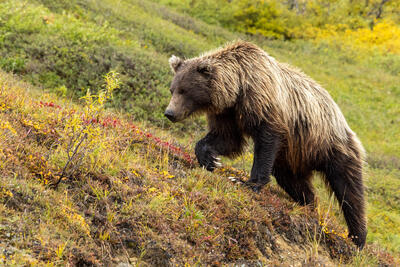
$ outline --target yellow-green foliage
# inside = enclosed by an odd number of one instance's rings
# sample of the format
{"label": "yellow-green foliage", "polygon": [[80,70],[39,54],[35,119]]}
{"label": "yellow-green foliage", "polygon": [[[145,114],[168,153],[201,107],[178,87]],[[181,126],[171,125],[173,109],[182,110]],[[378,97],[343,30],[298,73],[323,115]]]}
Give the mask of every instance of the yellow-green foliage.
{"label": "yellow-green foliage", "polygon": [[400,54],[400,27],[390,20],[385,20],[376,24],[373,29],[365,28],[352,29],[347,25],[343,24],[331,25],[325,25],[324,28],[319,28],[310,26],[301,33],[301,37],[315,40],[317,42],[327,42],[334,46],[337,45],[357,51],[361,50],[367,53],[373,50],[383,53],[391,53]]}
{"label": "yellow-green foliage", "polygon": [[194,1],[156,0],[158,1],[173,6],[212,23],[219,23],[228,28],[254,35],[262,35],[268,38],[277,39],[314,39],[318,41],[329,41],[335,46],[346,46],[346,49],[360,49],[369,50],[377,48],[382,52],[399,53],[400,43],[399,35],[400,29],[400,5],[398,1],[382,1],[378,0],[364,1],[338,0],[331,1],[311,0],[291,0],[287,1],[271,0],[239,0],[229,1],[225,0],[215,1],[202,0]]}
{"label": "yellow-green foliage", "polygon": [[105,82],[105,89],[99,91],[97,95],[92,95],[89,88],[86,94],[83,98],[85,104],[82,113],[73,111],[71,112],[67,112],[65,116],[57,119],[64,121],[63,129],[58,131],[60,143],[57,153],[63,154],[67,156],[66,162],[59,176],[59,181],[65,177],[74,175],[74,172],[86,158],[90,158],[91,161],[97,161],[97,158],[107,146],[106,142],[99,142],[101,133],[99,118],[104,109],[105,101],[112,98],[112,92],[119,87],[119,81],[115,72],[111,72],[104,76]]}
{"label": "yellow-green foliage", "polygon": [[241,0],[239,1],[234,1],[237,7],[233,15],[232,25],[233,24],[236,30],[256,35],[262,35],[270,38],[283,39],[289,38],[289,29],[288,25],[285,25],[285,20],[281,18],[285,16],[284,9],[277,7],[277,2],[273,1],[257,0],[258,1]]}

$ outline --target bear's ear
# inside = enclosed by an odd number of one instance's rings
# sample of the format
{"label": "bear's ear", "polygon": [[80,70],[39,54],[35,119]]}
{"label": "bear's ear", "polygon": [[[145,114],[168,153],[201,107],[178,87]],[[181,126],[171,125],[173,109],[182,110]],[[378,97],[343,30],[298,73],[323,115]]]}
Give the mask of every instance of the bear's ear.
{"label": "bear's ear", "polygon": [[198,72],[208,76],[212,74],[213,72],[213,66],[210,60],[207,59],[199,63],[198,67],[197,65],[197,70]]}
{"label": "bear's ear", "polygon": [[174,55],[172,55],[169,60],[169,63],[171,68],[174,73],[176,73],[180,66],[182,65],[183,61],[182,59]]}

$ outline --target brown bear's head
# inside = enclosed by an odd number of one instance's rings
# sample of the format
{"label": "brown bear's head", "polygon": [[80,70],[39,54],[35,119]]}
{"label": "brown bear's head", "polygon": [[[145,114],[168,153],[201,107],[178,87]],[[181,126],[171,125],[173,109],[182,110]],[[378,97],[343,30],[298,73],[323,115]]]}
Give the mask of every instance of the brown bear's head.
{"label": "brown bear's head", "polygon": [[208,59],[203,58],[199,59],[183,60],[173,55],[169,60],[171,68],[175,74],[170,89],[172,97],[168,106],[164,114],[167,118],[173,122],[181,121],[196,112],[205,111],[212,105],[210,86],[213,70],[212,65]]}

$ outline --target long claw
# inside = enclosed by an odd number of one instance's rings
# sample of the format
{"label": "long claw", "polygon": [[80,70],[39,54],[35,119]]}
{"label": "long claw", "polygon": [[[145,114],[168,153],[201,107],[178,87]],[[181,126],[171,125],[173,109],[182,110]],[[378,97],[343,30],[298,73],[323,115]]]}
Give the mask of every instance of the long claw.
{"label": "long claw", "polygon": [[214,163],[217,167],[221,167],[222,165],[223,164],[217,161],[214,161]]}
{"label": "long claw", "polygon": [[239,179],[232,176],[231,176],[227,178],[229,179],[229,180],[234,183],[239,184],[243,184],[243,182]]}

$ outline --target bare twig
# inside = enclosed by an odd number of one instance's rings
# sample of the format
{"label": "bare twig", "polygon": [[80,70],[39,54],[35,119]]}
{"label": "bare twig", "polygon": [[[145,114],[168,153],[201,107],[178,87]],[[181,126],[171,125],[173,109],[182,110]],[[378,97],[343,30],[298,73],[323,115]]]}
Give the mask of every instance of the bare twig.
{"label": "bare twig", "polygon": [[71,157],[68,156],[68,158],[69,158],[67,162],[64,166],[59,178],[56,183],[51,184],[51,187],[56,188],[61,181],[66,172],[67,168],[74,158],[77,153],[79,148],[84,141],[87,137],[88,136],[87,133],[85,133],[80,141],[75,148]]}

